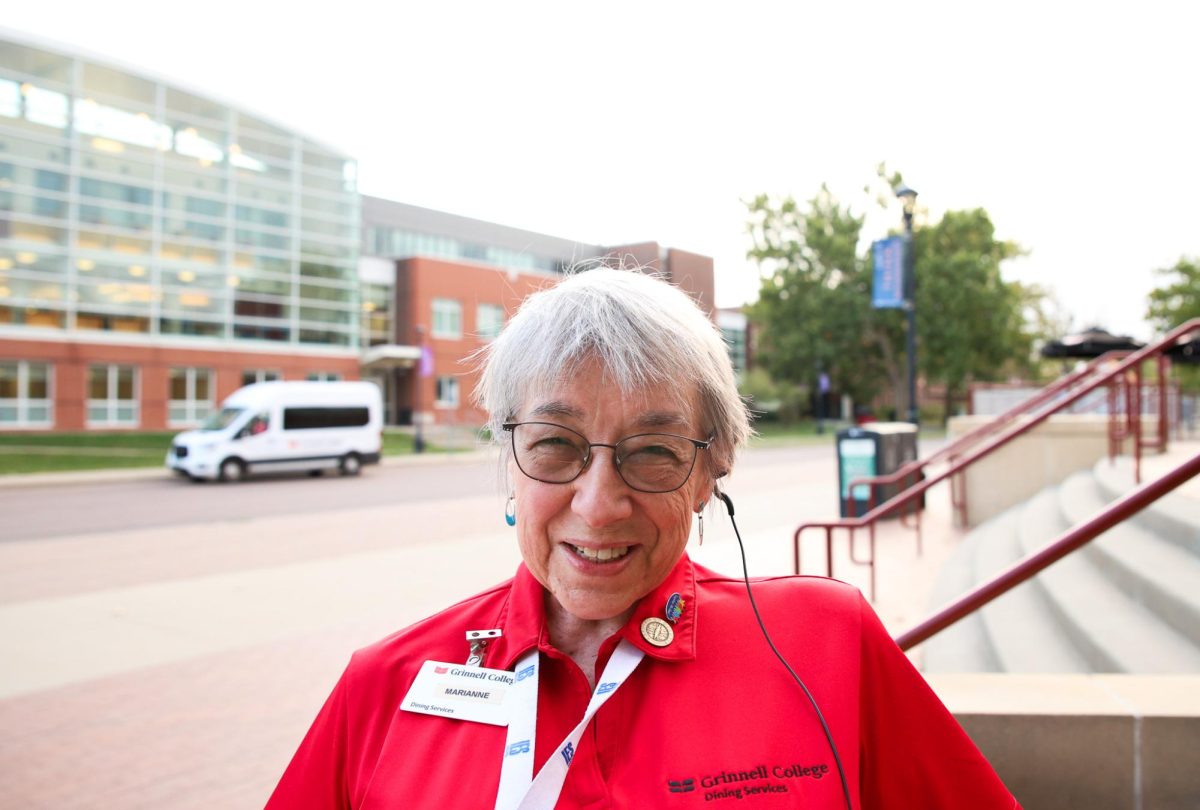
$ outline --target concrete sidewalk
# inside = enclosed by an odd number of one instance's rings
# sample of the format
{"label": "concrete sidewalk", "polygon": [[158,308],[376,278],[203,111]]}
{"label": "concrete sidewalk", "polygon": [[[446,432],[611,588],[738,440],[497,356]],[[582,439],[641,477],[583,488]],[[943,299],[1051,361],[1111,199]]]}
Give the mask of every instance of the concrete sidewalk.
{"label": "concrete sidewalk", "polygon": [[[493,495],[291,516],[271,516],[219,527],[207,524],[0,544],[0,727],[0,807],[260,808],[351,651],[511,575],[519,560],[514,535],[500,520],[502,497]],[[792,574],[792,534],[799,520],[832,518],[837,500],[832,458],[808,464],[740,468],[729,482],[753,575]],[[927,614],[926,593],[960,534],[951,527],[948,492],[943,485],[930,492],[924,517],[924,556],[915,555],[915,533],[890,520],[878,528],[879,588],[875,607],[892,633],[907,628]],[[724,510],[707,511],[705,545],[693,538],[688,551],[698,562],[729,574],[740,574],[740,555]],[[835,575],[866,589],[866,570],[849,562],[849,539],[842,533],[835,539]],[[813,532],[804,540],[805,573],[824,573],[823,537]],[[467,455],[429,456],[415,463],[463,463]]]}

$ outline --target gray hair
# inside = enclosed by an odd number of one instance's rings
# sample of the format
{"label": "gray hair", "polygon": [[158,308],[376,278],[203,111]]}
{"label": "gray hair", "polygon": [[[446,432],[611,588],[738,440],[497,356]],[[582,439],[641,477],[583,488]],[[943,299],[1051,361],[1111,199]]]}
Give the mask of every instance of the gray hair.
{"label": "gray hair", "polygon": [[642,272],[642,268],[574,267],[558,285],[530,294],[496,339],[475,356],[482,374],[475,391],[475,402],[488,413],[492,439],[502,441],[502,424],[515,418],[529,397],[549,389],[579,370],[582,365],[595,359],[624,395],[647,385],[678,382],[680,403],[699,404],[702,428],[715,436],[710,452],[714,476],[729,472],[735,456],[751,435],[748,409],[738,393],[729,354],[716,326],[685,293],[661,278]]}

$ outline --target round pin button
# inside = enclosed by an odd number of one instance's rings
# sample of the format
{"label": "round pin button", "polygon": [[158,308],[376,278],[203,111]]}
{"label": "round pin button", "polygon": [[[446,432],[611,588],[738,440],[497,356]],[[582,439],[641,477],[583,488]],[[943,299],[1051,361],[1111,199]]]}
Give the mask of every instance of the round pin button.
{"label": "round pin button", "polygon": [[665,620],[655,617],[649,617],[641,623],[641,634],[647,642],[658,647],[665,647],[672,643],[674,636],[674,632],[671,626]]}

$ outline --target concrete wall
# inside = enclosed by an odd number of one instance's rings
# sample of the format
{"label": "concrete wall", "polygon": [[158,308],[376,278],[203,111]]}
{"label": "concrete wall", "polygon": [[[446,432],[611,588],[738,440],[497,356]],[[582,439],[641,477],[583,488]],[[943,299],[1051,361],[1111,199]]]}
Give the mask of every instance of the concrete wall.
{"label": "concrete wall", "polygon": [[[990,455],[969,467],[964,474],[968,507],[968,525],[974,527],[1014,505],[1028,499],[1046,487],[1059,484],[1073,472],[1091,467],[1108,452],[1107,431],[1108,417],[1100,415],[1055,415],[1029,433],[1000,448]],[[948,427],[948,438],[952,440],[991,421],[993,417],[979,416],[951,417]],[[1143,429],[1149,434],[1156,422],[1146,420]]]}
{"label": "concrete wall", "polygon": [[928,675],[930,684],[966,730],[1026,810],[1194,810],[1200,806],[1200,676],[948,674]]}

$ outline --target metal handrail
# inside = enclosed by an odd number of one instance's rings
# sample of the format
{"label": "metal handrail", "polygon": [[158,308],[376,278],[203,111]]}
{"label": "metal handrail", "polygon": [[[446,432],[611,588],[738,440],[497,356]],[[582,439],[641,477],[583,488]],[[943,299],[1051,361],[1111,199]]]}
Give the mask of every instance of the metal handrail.
{"label": "metal handrail", "polygon": [[[833,531],[842,527],[850,532],[852,556],[854,536],[858,529],[869,529],[870,550],[868,560],[862,561],[852,558],[854,563],[870,565],[870,597],[875,598],[875,523],[922,495],[927,490],[989,455],[1000,447],[1034,429],[1054,414],[1069,407],[1084,396],[1099,387],[1119,378],[1131,369],[1135,371],[1136,384],[1140,385],[1140,364],[1146,359],[1160,354],[1184,337],[1200,330],[1200,317],[1184,323],[1156,342],[1129,354],[1113,366],[1102,371],[1049,407],[1014,425],[985,443],[978,449],[949,464],[945,470],[912,486],[859,517],[827,521],[814,521],[802,524],[793,533],[794,573],[801,573],[801,537],[804,531],[811,529],[825,529],[827,575],[833,577]],[[1135,475],[1140,475],[1140,429],[1135,434]]]}
{"label": "metal handrail", "polygon": [[1081,547],[1114,526],[1130,517],[1200,473],[1200,453],[1167,474],[1136,489],[1105,507],[1088,520],[1068,530],[1041,549],[1026,556],[992,579],[978,586],[959,599],[947,605],[915,627],[900,635],[896,640],[901,649],[908,650],[1036,575],[1055,562]]}
{"label": "metal handrail", "polygon": [[[1093,373],[1095,369],[1109,362],[1128,356],[1129,352],[1124,350],[1114,350],[1092,359],[1086,365],[1067,374],[1050,384],[1034,395],[999,415],[994,419],[954,440],[926,458],[908,462],[890,474],[853,479],[847,488],[851,493],[858,486],[869,486],[869,500],[872,506],[875,488],[889,485],[917,474],[926,467],[945,458],[952,459],[964,449],[1035,408],[1040,406]],[[920,523],[917,519],[918,547],[920,544]],[[965,504],[962,517],[965,524]]]}

